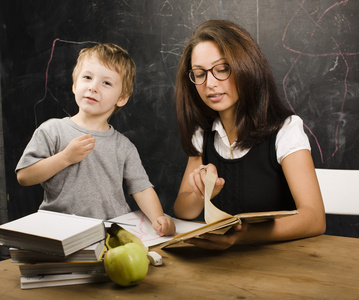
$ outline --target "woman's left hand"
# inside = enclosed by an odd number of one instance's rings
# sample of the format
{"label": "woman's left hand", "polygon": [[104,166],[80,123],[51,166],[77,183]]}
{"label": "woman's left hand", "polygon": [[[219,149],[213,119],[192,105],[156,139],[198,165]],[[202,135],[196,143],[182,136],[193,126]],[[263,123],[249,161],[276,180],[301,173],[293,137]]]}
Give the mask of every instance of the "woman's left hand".
{"label": "woman's left hand", "polygon": [[194,245],[198,247],[207,249],[224,250],[229,248],[234,245],[239,243],[242,239],[242,237],[247,228],[247,224],[243,223],[242,225],[237,225],[232,228],[224,235],[207,233],[202,235],[198,238],[192,238],[185,241],[187,243]]}

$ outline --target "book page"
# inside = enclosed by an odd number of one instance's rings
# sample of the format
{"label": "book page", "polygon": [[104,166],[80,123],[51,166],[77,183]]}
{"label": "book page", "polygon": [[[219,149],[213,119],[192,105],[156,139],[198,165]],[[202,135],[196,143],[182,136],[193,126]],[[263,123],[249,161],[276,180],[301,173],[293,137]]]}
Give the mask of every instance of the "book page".
{"label": "book page", "polygon": [[233,217],[229,214],[215,207],[211,201],[211,198],[217,177],[217,175],[207,170],[206,178],[205,183],[205,192],[204,215],[205,221],[207,224],[218,221],[218,220],[226,218],[230,218]]}
{"label": "book page", "polygon": [[[159,236],[155,230],[154,230],[150,221],[144,214],[142,211],[138,210],[121,216],[116,217],[110,220],[112,222],[120,222],[126,224],[118,224],[123,228],[134,234],[139,237],[146,247],[150,247],[171,240],[174,236]],[[190,221],[186,221],[171,217],[176,227],[176,235],[188,232],[199,228],[204,226],[206,224]]]}

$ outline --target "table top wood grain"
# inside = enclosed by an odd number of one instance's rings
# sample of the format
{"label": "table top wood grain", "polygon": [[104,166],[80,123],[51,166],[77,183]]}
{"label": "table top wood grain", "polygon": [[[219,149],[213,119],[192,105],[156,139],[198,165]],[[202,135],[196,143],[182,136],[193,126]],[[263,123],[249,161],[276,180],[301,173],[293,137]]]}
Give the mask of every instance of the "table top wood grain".
{"label": "table top wood grain", "polygon": [[333,236],[323,235],[317,237],[278,243],[236,246],[225,251],[212,251],[189,246],[163,250],[155,249],[163,258],[163,265],[156,267],[151,265],[147,276],[139,285],[127,288],[120,287],[111,282],[20,290],[20,275],[17,264],[8,260],[0,262],[0,299],[24,299],[28,300],[37,299],[139,299],[343,299],[359,299],[359,239]]}

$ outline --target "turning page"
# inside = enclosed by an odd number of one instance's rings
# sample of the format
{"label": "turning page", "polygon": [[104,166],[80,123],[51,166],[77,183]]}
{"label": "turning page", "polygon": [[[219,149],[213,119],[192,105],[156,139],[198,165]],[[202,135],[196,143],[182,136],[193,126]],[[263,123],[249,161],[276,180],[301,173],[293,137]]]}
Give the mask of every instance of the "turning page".
{"label": "turning page", "polygon": [[205,221],[207,224],[215,222],[222,219],[230,218],[233,216],[219,209],[211,202],[211,198],[217,177],[217,175],[212,172],[208,171],[207,172],[205,182],[205,190],[204,211],[204,215]]}

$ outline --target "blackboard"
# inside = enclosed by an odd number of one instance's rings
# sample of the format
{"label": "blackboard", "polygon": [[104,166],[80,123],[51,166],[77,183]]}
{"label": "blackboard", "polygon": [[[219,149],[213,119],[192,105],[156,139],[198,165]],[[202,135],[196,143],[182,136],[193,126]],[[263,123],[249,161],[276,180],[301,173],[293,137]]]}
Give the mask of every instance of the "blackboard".
{"label": "blackboard", "polygon": [[357,1],[236,0],[208,0],[204,1],[188,0],[76,0],[36,0],[30,1],[4,0],[0,2],[1,25],[1,88],[6,168],[7,206],[9,219],[17,218],[37,209],[42,199],[42,190],[39,186],[23,188],[18,185],[14,172],[17,161],[36,127],[49,118],[71,115],[77,112],[71,89],[71,73],[79,49],[95,42],[111,42],[119,44],[129,51],[138,67],[134,93],[129,102],[122,111],[111,119],[113,126],[131,139],[138,149],[145,167],[167,213],[172,214],[172,205],[178,190],[187,159],[181,149],[174,112],[173,95],[177,64],[186,40],[196,26],[209,19],[229,19],[246,28],[258,42],[270,63],[277,81],[283,101],[303,119],[310,139],[315,166],[319,168],[346,169],[359,169],[359,104],[358,100],[359,84],[359,6]]}

